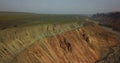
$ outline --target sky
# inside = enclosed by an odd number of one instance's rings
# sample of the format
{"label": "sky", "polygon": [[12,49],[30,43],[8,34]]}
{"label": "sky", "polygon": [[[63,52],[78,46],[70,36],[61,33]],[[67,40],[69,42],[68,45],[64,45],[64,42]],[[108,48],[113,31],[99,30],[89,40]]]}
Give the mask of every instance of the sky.
{"label": "sky", "polygon": [[120,0],[0,0],[0,11],[4,11],[17,12],[31,12],[35,13],[48,14],[92,14],[96,13],[107,12],[120,11]]}

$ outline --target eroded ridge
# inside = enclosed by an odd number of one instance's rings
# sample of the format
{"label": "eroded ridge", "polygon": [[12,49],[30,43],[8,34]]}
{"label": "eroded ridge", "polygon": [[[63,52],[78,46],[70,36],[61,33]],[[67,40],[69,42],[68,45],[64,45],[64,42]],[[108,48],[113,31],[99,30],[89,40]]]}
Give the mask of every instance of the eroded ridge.
{"label": "eroded ridge", "polygon": [[[98,63],[102,62],[104,63],[106,60],[106,63],[108,63],[112,60],[109,59],[112,58],[114,56],[114,59],[117,58],[119,59],[119,54],[117,54],[115,53],[119,53],[119,42],[116,35],[102,28],[95,24],[86,24],[88,25],[83,25],[83,27],[68,31],[64,32],[63,33],[52,36],[43,40],[36,40],[32,45],[28,47],[23,51],[16,56],[11,62],[12,63]],[[120,60],[114,60],[113,63],[118,61]],[[115,55],[109,56],[112,54],[116,54]],[[106,59],[107,57],[107,61]]]}

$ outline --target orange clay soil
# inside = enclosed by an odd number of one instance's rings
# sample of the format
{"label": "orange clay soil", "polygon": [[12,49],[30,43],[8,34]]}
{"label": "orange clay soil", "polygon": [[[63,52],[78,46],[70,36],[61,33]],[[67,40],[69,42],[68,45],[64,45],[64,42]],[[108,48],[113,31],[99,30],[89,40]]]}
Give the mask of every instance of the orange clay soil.
{"label": "orange clay soil", "polygon": [[106,30],[95,24],[87,24],[80,28],[74,30],[68,31],[65,32],[58,35],[52,36],[43,40],[36,40],[32,45],[28,47],[20,53],[13,58],[9,63],[119,63],[120,55],[120,51],[119,42],[117,38],[118,36]]}

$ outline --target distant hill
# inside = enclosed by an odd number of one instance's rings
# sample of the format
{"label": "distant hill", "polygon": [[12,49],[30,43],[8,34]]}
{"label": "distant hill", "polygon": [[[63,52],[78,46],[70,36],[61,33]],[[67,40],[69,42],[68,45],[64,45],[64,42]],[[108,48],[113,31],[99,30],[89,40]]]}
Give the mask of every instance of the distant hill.
{"label": "distant hill", "polygon": [[97,21],[99,21],[100,25],[109,26],[107,27],[112,27],[112,29],[120,31],[120,12],[111,12],[109,13],[101,13],[95,14],[92,16],[92,20],[93,19]]}

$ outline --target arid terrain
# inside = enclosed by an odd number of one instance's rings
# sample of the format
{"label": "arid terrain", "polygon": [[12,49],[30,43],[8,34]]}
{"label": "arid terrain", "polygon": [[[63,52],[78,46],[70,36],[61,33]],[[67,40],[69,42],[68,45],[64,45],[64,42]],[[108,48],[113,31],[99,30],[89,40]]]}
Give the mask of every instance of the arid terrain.
{"label": "arid terrain", "polygon": [[30,13],[23,13],[5,12],[1,12],[0,15],[0,63],[120,63],[120,37],[119,32],[117,33],[113,33],[114,29],[113,31],[111,31],[91,21],[88,20],[90,20],[89,17],[81,15],[46,15]]}
{"label": "arid terrain", "polygon": [[98,21],[100,25],[106,26],[112,28],[113,30],[120,31],[120,12],[112,12],[108,13],[102,13],[94,14],[92,17],[92,19],[97,21],[97,23]]}

